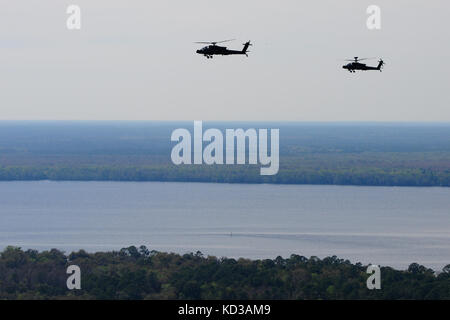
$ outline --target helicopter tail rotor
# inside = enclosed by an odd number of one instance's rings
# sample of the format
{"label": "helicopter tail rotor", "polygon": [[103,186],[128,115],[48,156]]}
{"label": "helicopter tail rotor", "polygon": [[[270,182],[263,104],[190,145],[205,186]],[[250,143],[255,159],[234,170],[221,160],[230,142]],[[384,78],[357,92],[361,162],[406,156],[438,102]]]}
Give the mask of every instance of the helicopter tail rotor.
{"label": "helicopter tail rotor", "polygon": [[247,54],[249,52],[248,50],[249,46],[252,46],[251,42],[249,41],[243,44],[244,46],[244,47],[242,51],[243,54]]}

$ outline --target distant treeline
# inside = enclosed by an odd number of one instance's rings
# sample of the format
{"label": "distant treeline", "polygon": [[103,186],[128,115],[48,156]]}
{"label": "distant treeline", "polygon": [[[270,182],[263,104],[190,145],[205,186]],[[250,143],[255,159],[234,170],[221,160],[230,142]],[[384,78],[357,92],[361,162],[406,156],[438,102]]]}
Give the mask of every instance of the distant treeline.
{"label": "distant treeline", "polygon": [[358,123],[354,124],[262,123],[204,123],[204,128],[213,127],[223,130],[227,128],[280,128],[280,170],[276,176],[260,176],[260,166],[239,165],[229,166],[186,165],[176,166],[171,163],[170,157],[171,149],[176,143],[170,141],[171,132],[176,128],[192,129],[193,123],[145,122],[0,122],[0,181],[23,180],[68,180],[155,181],[251,183],[369,185],[382,186],[450,186],[450,124],[384,124]]}
{"label": "distant treeline", "polygon": [[[150,251],[144,246],[137,248],[133,246],[119,251],[109,252],[88,253],[83,250],[66,255],[62,252],[55,249],[42,252],[31,250],[24,251],[15,247],[7,247],[0,255],[0,299],[446,299],[450,299],[450,264],[437,274],[423,266],[413,263],[404,272],[387,267],[381,267],[381,290],[369,290],[366,285],[367,277],[367,267],[359,263],[354,264],[334,256],[323,259],[293,255],[286,259],[279,257],[275,259],[257,260],[204,257],[200,252],[182,255]],[[68,276],[66,270],[69,265],[78,265],[81,270],[81,290],[68,290],[66,284]]]}
{"label": "distant treeline", "polygon": [[27,166],[17,167],[12,166],[0,167],[0,181],[35,180],[76,181],[158,181],[191,182],[247,183],[301,184],[344,185],[391,186],[450,186],[450,170],[438,170],[418,168],[318,168],[281,168],[278,174],[273,176],[260,176],[259,166],[223,166],[189,165],[183,166],[161,165],[159,166],[95,166],[73,167],[31,167]]}

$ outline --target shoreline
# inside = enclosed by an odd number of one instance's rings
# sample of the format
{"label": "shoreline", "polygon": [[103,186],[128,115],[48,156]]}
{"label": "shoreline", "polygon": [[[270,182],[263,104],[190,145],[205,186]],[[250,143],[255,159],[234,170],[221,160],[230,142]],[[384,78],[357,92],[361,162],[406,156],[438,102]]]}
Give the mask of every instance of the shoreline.
{"label": "shoreline", "polygon": [[268,182],[264,181],[260,182],[240,182],[218,181],[207,181],[209,180],[201,181],[176,179],[158,180],[140,180],[100,179],[11,179],[9,180],[0,178],[0,183],[17,182],[96,182],[129,183],[183,183],[206,184],[244,185],[251,185],[296,186],[325,186],[348,187],[375,187],[398,188],[449,188],[450,185],[417,185],[395,184],[342,184],[302,183]]}

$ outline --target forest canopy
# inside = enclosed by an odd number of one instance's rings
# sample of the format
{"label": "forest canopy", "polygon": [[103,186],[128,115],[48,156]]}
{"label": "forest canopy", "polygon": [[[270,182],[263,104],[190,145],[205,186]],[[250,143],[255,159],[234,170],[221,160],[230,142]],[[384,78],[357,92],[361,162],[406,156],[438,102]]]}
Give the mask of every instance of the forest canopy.
{"label": "forest canopy", "polygon": [[[340,259],[335,256],[320,259],[316,257],[308,258],[294,254],[287,258],[278,257],[274,259],[255,260],[226,258],[205,256],[200,252],[181,255],[177,254],[152,251],[144,246],[138,247],[132,246],[118,251],[90,253],[83,250],[66,254],[56,249],[40,252],[33,250],[23,250],[17,247],[7,247],[0,254],[0,299],[446,299],[450,299],[450,264],[437,274],[432,270],[413,262],[407,270],[400,271],[389,267],[381,267],[381,290],[369,290],[366,285],[368,275],[366,271],[368,266]],[[67,276],[66,271],[69,265],[78,265],[81,270],[81,290],[68,290],[66,284]]]}

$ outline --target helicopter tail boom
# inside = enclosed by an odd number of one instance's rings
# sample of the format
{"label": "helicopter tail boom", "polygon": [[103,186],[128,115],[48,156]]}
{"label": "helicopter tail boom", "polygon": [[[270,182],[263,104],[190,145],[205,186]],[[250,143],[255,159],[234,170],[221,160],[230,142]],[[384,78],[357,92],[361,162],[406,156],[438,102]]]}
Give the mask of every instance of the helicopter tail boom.
{"label": "helicopter tail boom", "polygon": [[384,62],[384,61],[380,59],[379,62],[378,67],[377,65],[377,70],[380,70],[381,71],[382,66],[383,68]]}

